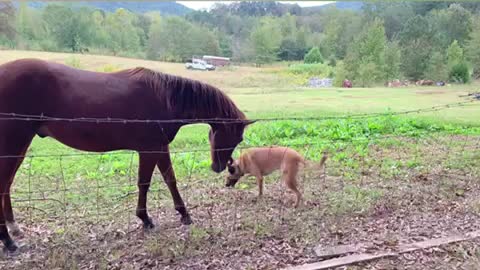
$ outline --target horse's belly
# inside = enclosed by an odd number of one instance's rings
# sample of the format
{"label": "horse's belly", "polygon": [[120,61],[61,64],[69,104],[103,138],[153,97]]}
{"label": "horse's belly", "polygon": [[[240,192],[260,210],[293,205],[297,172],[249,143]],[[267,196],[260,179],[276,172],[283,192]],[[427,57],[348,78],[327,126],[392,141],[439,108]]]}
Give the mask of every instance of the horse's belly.
{"label": "horse's belly", "polygon": [[94,152],[103,152],[124,149],[128,149],[129,142],[126,139],[123,144],[118,144],[114,134],[93,128],[80,129],[73,127],[69,127],[65,125],[46,125],[41,127],[37,132],[37,135],[41,137],[50,137],[70,147],[80,150]]}

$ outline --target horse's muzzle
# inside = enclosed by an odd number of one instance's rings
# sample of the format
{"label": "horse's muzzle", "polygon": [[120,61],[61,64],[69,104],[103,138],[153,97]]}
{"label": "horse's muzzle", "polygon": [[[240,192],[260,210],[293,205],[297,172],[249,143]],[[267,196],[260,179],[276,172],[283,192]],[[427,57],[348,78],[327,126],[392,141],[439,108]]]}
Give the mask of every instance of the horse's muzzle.
{"label": "horse's muzzle", "polygon": [[218,163],[212,163],[211,168],[214,172],[219,173],[226,169],[226,164],[223,165]]}

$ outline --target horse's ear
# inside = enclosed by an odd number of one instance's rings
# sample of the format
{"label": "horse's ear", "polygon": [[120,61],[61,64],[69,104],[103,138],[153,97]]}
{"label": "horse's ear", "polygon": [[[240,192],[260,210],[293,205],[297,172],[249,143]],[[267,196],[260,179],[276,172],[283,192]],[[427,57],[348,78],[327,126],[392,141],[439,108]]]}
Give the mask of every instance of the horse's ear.
{"label": "horse's ear", "polygon": [[244,121],[244,125],[247,126],[256,122],[258,121],[256,120],[246,120],[248,121]]}

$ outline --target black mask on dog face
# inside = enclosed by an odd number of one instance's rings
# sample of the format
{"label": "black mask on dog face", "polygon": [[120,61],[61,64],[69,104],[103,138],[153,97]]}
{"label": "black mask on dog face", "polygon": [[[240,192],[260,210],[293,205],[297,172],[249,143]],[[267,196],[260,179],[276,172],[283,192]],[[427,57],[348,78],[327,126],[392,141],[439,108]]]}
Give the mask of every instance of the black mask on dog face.
{"label": "black mask on dog face", "polygon": [[228,176],[227,175],[226,187],[234,187],[235,185],[238,181],[243,175],[240,171],[240,169],[237,162],[237,164],[232,160],[234,159],[230,159],[227,164]]}

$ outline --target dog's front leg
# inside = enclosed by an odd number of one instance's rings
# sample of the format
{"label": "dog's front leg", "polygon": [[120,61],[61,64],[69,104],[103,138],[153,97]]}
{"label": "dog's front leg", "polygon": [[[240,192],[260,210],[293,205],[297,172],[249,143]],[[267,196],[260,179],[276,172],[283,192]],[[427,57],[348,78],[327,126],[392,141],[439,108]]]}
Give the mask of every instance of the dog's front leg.
{"label": "dog's front leg", "polygon": [[259,189],[259,193],[258,196],[261,197],[262,197],[263,193],[263,177],[261,176],[256,176],[258,188]]}

